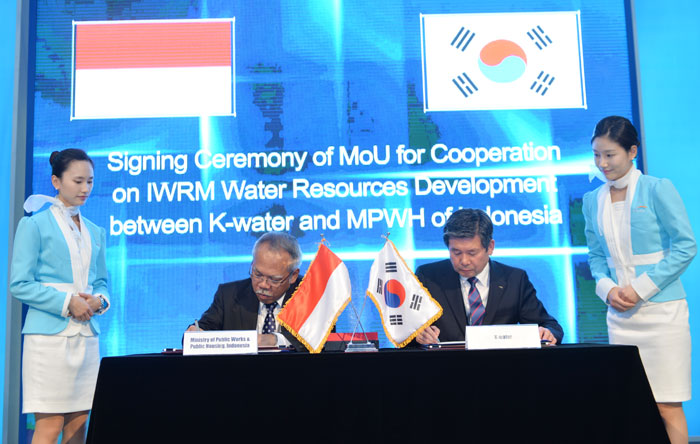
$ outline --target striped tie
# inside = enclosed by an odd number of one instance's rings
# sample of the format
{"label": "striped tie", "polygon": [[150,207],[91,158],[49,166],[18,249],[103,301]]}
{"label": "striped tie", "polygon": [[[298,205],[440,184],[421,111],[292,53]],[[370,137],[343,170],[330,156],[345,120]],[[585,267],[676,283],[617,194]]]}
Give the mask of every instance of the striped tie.
{"label": "striped tie", "polygon": [[485,310],[481,299],[480,294],[476,286],[477,278],[475,277],[471,277],[467,279],[470,284],[470,287],[468,299],[470,308],[470,325],[481,325],[483,321]]}

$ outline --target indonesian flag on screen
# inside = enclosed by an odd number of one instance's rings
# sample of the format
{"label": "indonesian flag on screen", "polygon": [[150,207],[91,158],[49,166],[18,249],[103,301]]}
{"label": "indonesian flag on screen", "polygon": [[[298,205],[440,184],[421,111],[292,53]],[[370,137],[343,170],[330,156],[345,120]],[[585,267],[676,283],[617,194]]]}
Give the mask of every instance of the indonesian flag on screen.
{"label": "indonesian flag on screen", "polygon": [[322,243],[305,276],[290,300],[280,312],[277,317],[278,322],[302,342],[311,353],[320,353],[337,319],[351,299],[351,286],[348,271],[344,263],[329,249]]}
{"label": "indonesian flag on screen", "polygon": [[387,338],[397,347],[403,347],[430,325],[442,315],[442,307],[435,301],[427,290],[408,267],[392,242],[388,239],[371,267],[369,283],[367,294],[372,300],[378,309]]}
{"label": "indonesian flag on screen", "polygon": [[192,20],[116,21],[73,22],[73,74],[71,119],[82,119],[235,115],[234,19],[200,19]]}

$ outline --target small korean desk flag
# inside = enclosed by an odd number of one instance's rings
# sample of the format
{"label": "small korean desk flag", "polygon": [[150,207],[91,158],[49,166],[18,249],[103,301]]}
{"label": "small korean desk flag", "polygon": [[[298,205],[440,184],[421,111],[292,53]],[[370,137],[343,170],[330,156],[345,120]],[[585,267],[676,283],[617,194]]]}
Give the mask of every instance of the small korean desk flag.
{"label": "small korean desk flag", "polygon": [[277,316],[278,322],[288,330],[301,342],[306,346],[310,353],[320,353],[337,319],[349,302],[351,297],[351,286],[348,271],[344,263],[327,247],[322,243],[319,247],[317,254],[301,282],[289,301]]}
{"label": "small korean desk flag", "polygon": [[403,347],[442,315],[442,307],[435,301],[406,264],[391,241],[387,240],[371,268],[370,276],[367,294],[373,301],[379,311],[387,338],[397,347]]}

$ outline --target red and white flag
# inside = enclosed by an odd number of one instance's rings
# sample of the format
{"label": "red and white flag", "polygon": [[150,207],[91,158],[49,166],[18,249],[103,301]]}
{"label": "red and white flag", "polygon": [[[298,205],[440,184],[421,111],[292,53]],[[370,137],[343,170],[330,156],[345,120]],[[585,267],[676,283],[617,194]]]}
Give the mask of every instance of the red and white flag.
{"label": "red and white flag", "polygon": [[372,265],[367,293],[378,309],[387,338],[397,347],[403,347],[430,325],[442,315],[442,307],[434,299],[409,268],[391,241],[387,241]]}
{"label": "red and white flag", "polygon": [[278,322],[293,334],[296,338],[302,342],[311,353],[320,353],[332,329],[338,318],[351,299],[351,286],[348,271],[344,263],[329,249],[322,243],[316,255],[303,279],[289,301],[280,312],[277,317]]}
{"label": "red and white flag", "polygon": [[71,119],[204,116],[217,115],[235,115],[234,23],[232,19],[219,19],[73,22],[73,70]]}

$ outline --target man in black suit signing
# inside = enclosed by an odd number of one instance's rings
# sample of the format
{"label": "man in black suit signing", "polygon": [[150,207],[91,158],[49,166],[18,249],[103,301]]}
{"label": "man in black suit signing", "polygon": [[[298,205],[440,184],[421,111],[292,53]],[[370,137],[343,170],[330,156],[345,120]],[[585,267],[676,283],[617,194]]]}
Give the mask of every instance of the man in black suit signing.
{"label": "man in black suit signing", "polygon": [[443,239],[449,250],[450,259],[419,266],[415,274],[443,308],[443,314],[433,325],[423,331],[416,339],[419,344],[430,344],[442,341],[464,341],[466,325],[523,324],[539,324],[540,338],[554,344],[562,342],[563,330],[557,321],[547,313],[525,271],[490,260],[495,243],[492,237],[493,225],[488,215],[480,209],[460,209],[451,215],[443,230]]}
{"label": "man in black suit signing", "polygon": [[[199,329],[206,330],[256,330],[258,334],[258,346],[286,346],[293,345],[299,350],[303,350],[303,346],[285,329],[281,329],[275,318],[278,313],[294,292],[300,280],[299,272],[302,256],[297,240],[289,234],[278,232],[269,232],[262,235],[256,242],[253,249],[253,261],[250,268],[250,277],[242,280],[220,284],[210,307],[206,310],[198,321]],[[197,330],[196,325],[190,325],[187,331]]]}

